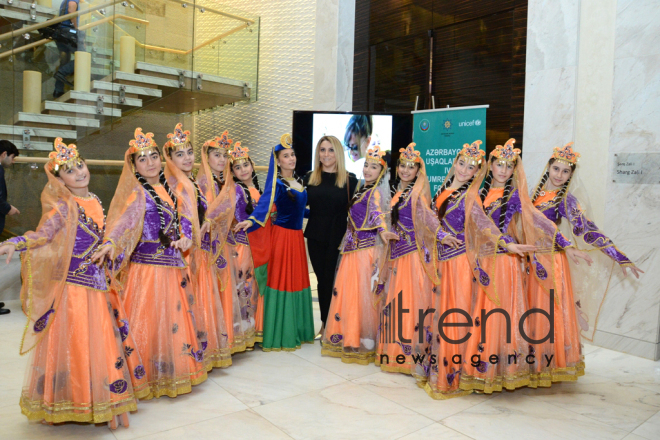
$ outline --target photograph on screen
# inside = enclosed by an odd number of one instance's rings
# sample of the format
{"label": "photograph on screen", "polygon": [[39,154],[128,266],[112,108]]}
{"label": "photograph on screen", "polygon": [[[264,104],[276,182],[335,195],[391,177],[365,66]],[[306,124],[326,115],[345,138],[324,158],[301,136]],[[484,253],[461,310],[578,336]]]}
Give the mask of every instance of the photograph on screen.
{"label": "photograph on screen", "polygon": [[392,125],[393,119],[392,115],[360,115],[315,113],[313,119],[312,158],[316,153],[316,146],[320,138],[327,135],[335,136],[340,140],[343,146],[346,168],[350,172],[356,175],[358,179],[362,179],[362,172],[367,148],[371,142],[379,142],[382,150],[391,152],[392,144]]}

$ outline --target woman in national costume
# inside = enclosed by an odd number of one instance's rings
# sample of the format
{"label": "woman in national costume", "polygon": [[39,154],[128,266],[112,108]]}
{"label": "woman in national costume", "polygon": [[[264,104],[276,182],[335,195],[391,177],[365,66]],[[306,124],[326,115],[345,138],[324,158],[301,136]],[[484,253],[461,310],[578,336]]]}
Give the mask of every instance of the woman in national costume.
{"label": "woman in national costume", "polygon": [[400,149],[396,179],[392,186],[391,213],[391,224],[398,239],[392,240],[387,251],[385,264],[375,291],[376,299],[379,303],[379,340],[377,344],[375,362],[383,371],[410,374],[420,381],[427,380],[423,365],[414,361],[427,353],[431,335],[431,317],[419,323],[419,313],[424,312],[424,318],[431,305],[432,292],[440,282],[435,265],[437,232],[440,224],[430,207],[431,200],[429,185],[423,160],[414,148],[416,144],[411,142],[405,149]]}
{"label": "woman in national costume", "polygon": [[306,210],[307,194],[300,178],[295,174],[296,156],[291,144],[291,136],[285,133],[271,155],[266,184],[258,205],[248,219],[237,224],[234,230],[254,230],[265,225],[270,215],[271,205],[275,204],[277,208],[277,216],[272,222],[271,237],[271,253],[268,265],[268,280],[262,297],[263,303],[263,335],[262,350],[267,351],[292,351],[299,348],[302,343],[313,343],[315,337],[311,295],[306,252],[302,228],[303,218],[308,215]]}
{"label": "woman in national costume", "polygon": [[[231,283],[239,298],[241,320],[246,331],[248,343],[248,350],[252,348],[256,339],[255,321],[259,299],[259,289],[255,275],[255,268],[252,253],[252,249],[261,245],[263,240],[263,235],[253,233],[249,236],[244,230],[234,231],[235,251]],[[233,217],[237,223],[246,220],[256,209],[261,196],[259,185],[253,162],[249,155],[249,149],[241,146],[241,142],[236,142],[229,154],[229,158],[231,165],[231,173],[235,187],[235,199]],[[263,306],[260,313],[263,318]],[[254,232],[264,232],[260,229]]]}
{"label": "woman in national costume", "polygon": [[8,263],[15,249],[22,253],[22,274],[24,282],[21,292],[23,307],[28,319],[20,349],[21,355],[32,351],[20,400],[21,410],[29,419],[51,424],[63,422],[108,423],[113,430],[120,423],[128,427],[128,412],[137,410],[136,401],[149,393],[145,373],[121,306],[114,293],[109,291],[104,268],[91,263],[91,255],[96,251],[104,236],[105,218],[99,198],[88,191],[90,173],[75,145],[67,145],[57,138],[45,169],[48,180],[41,197],[43,213],[37,230],[11,239],[0,245],[0,254],[8,254]]}
{"label": "woman in national costume", "polygon": [[373,145],[367,152],[363,172],[365,183],[364,187],[357,191],[350,202],[348,226],[340,247],[341,252],[328,315],[329,317],[322,340],[322,355],[342,358],[342,362],[366,365],[375,360],[375,348],[378,330],[378,310],[373,298],[375,283],[378,279],[385,255],[384,249],[388,240],[397,239],[396,234],[388,231],[387,222],[389,215],[389,183],[387,177],[387,163],[384,157],[387,153],[381,150],[379,145]]}
{"label": "woman in national costume", "polygon": [[194,313],[195,300],[187,267],[182,255],[199,237],[194,193],[180,180],[175,187],[171,187],[162,169],[160,152],[150,133],[145,134],[138,127],[125,155],[123,171],[109,209],[105,242],[93,257],[93,261],[102,261],[107,255],[117,262],[113,269],[119,278],[115,287],[119,291],[129,318],[137,348],[143,358],[150,391],[148,398],[157,398],[165,395],[171,397],[190,392],[192,386],[204,382],[207,377],[204,353],[206,338],[204,330],[196,325]]}
{"label": "woman in national costume", "polygon": [[167,135],[169,140],[164,146],[168,169],[173,179],[172,185],[176,186],[178,182],[186,185],[188,192],[195,194],[198,218],[204,224],[200,229],[201,245],[192,247],[185,259],[190,263],[193,291],[195,295],[195,315],[200,323],[205,323],[207,343],[205,351],[205,359],[208,368],[225,368],[231,365],[231,356],[224,314],[220,296],[215,267],[215,263],[219,256],[222,248],[221,238],[225,238],[226,234],[218,236],[217,232],[218,228],[210,229],[212,219],[222,214],[223,209],[229,208],[229,203],[222,204],[220,200],[210,206],[192,174],[194,163],[194,153],[192,145],[189,140],[190,132],[184,131],[180,122],[175,128],[173,133]]}
{"label": "woman in national costume", "polygon": [[[492,219],[491,224],[498,229],[490,235],[503,234],[496,241],[485,246],[478,237],[471,244],[468,237],[468,246],[474,247],[477,256],[474,274],[480,287],[473,305],[472,319],[475,326],[474,333],[467,343],[463,371],[460,377],[460,388],[465,391],[476,390],[488,393],[505,389],[511,390],[531,384],[531,367],[529,361],[533,360],[534,350],[519,329],[519,323],[529,338],[529,319],[521,321],[523,314],[529,310],[523,280],[522,261],[523,253],[550,246],[565,247],[571,245],[557,230],[555,226],[533,208],[527,193],[527,185],[519,149],[513,148],[514,139],[509,139],[504,146],[498,145],[490,154],[484,186],[479,198],[487,215]],[[530,258],[552,269],[543,256],[532,253]],[[477,223],[470,221],[468,227],[470,233],[484,228]],[[510,321],[499,311],[494,309],[502,309],[508,314]]]}
{"label": "woman in national costume", "polygon": [[228,132],[224,131],[221,136],[206,141],[202,148],[202,163],[197,178],[200,189],[210,203],[215,206],[213,218],[206,218],[210,222],[212,235],[216,237],[219,247],[214,251],[218,253],[215,267],[226,327],[227,335],[231,354],[251,350],[254,344],[254,330],[249,331],[248,321],[243,319],[241,315],[241,302],[235,281],[237,269],[237,246],[231,226],[234,219],[234,211],[236,204],[236,187],[231,175],[231,163],[229,159],[229,150],[233,141],[228,138]]}
{"label": "woman in national costume", "polygon": [[[641,272],[588,217],[588,201],[577,175],[579,153],[575,152],[570,143],[561,148],[556,147],[532,195],[533,204],[568,237],[576,248],[561,249],[549,248],[543,251],[554,260],[554,341],[547,340],[534,345],[536,357],[543,360],[534,364],[532,386],[551,386],[553,382],[572,381],[583,375],[585,366],[580,336],[592,342],[598,314],[607,289],[596,283],[609,283],[614,264],[619,264],[626,276],[628,267],[637,278]],[[529,306],[551,313],[549,291],[541,284],[535,265],[531,263],[527,278]],[[535,314],[530,317],[530,331],[532,339],[541,340],[550,336],[549,319],[541,314]],[[585,260],[587,264],[578,265],[577,257]]]}
{"label": "woman in national costume", "polygon": [[[428,381],[425,385],[426,392],[435,399],[447,399],[468,394],[472,391],[459,390],[459,382],[465,360],[466,336],[470,329],[466,327],[452,326],[443,327],[443,335],[438,332],[438,324],[441,318],[444,323],[454,324],[467,322],[466,317],[471,313],[473,296],[476,291],[472,269],[475,265],[475,258],[466,242],[474,237],[467,237],[467,229],[468,220],[480,223],[483,230],[496,231],[496,234],[490,235],[491,243],[496,243],[500,236],[495,227],[476,201],[485,173],[482,172],[485,152],[479,148],[483,141],[478,140],[470,144],[465,144],[458,154],[441,187],[434,197],[432,207],[440,222],[440,239],[437,244],[438,270],[442,274],[440,288],[435,290],[433,309],[431,356]],[[450,309],[458,309],[466,312],[462,317],[460,313],[443,314]]]}

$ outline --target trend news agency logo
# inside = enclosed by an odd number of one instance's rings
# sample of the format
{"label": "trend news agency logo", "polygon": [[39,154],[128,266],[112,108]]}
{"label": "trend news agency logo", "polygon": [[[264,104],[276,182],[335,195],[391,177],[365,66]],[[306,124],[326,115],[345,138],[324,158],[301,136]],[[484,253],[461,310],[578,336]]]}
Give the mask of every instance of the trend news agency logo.
{"label": "trend news agency logo", "polygon": [[428,131],[430,127],[430,122],[427,120],[425,119],[420,122],[420,128],[422,132],[424,132]]}
{"label": "trend news agency logo", "polygon": [[[425,318],[429,315],[433,316],[437,309],[418,310],[415,332],[419,335],[417,343],[403,336],[403,315],[410,313],[411,309],[406,309],[403,304],[403,293],[399,292],[383,309],[380,314],[378,331],[379,342],[385,344],[393,343],[399,345],[405,355],[398,355],[394,360],[398,364],[406,363],[406,356],[411,356],[415,364],[424,363],[426,355],[420,352],[415,354],[414,346],[418,347],[431,343],[432,328],[425,325]],[[481,308],[480,315],[473,319],[469,312],[459,308],[454,308],[445,311],[439,318],[437,325],[438,334],[445,342],[453,345],[464,344],[474,335],[468,329],[461,339],[453,339],[445,333],[445,328],[453,327],[476,328],[480,335],[480,347],[487,343],[486,324],[489,319],[504,319],[506,323],[506,344],[511,344],[512,335],[511,328],[512,324],[510,314],[505,310],[498,307],[487,312]],[[549,313],[542,309],[532,308],[523,313],[518,323],[518,330],[523,339],[529,344],[530,349],[523,361],[530,365],[537,362],[550,364],[555,354],[539,354],[537,358],[533,348],[533,344],[541,344],[547,341],[554,345],[554,289],[551,288],[549,298]],[[480,353],[473,353],[455,354],[450,361],[459,367],[466,363],[463,359],[469,358],[471,364],[482,372],[486,371],[490,365],[495,365],[499,363],[517,364],[522,353],[482,353],[480,348]],[[534,339],[527,335],[525,321],[533,314],[543,315],[549,322],[548,332],[542,339]],[[460,314],[467,322],[445,322],[451,314]],[[388,354],[380,354],[380,364],[389,364],[390,360]],[[435,354],[431,354],[427,360],[432,366],[438,362]],[[488,362],[482,361],[482,356],[487,356]]]}

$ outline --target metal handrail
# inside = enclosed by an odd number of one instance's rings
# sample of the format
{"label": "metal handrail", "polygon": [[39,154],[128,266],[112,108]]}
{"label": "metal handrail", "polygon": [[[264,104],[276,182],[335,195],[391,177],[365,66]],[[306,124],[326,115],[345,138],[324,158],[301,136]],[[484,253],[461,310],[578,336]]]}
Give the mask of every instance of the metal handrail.
{"label": "metal handrail", "polygon": [[[93,166],[102,166],[123,167],[125,161],[121,160],[107,160],[89,159],[85,159],[85,164]],[[26,163],[24,164],[37,163],[43,164],[48,163],[50,159],[46,157],[29,157],[19,156],[14,159],[14,163]],[[269,167],[265,166],[255,166],[255,171],[267,171]],[[195,164],[194,167],[199,168],[200,164]]]}
{"label": "metal handrail", "polygon": [[201,44],[186,51],[178,49],[167,48],[159,46],[155,46],[141,43],[136,40],[136,44],[141,47],[145,49],[155,50],[165,52],[172,53],[180,55],[188,55],[193,52],[198,50],[214,42],[222,39],[234,33],[247,28],[250,24],[244,24],[224,33],[212,38]]}
{"label": "metal handrail", "polygon": [[14,38],[24,34],[68,20],[106,7],[112,6],[124,0],[112,0],[112,1],[95,6],[85,10],[79,10],[75,12],[55,17],[44,22],[11,31],[0,35],[0,41]]}
{"label": "metal handrail", "polygon": [[[0,42],[9,39],[46,27],[86,14],[114,5],[125,0],[114,0],[109,2],[94,6],[84,10],[80,10],[60,16],[54,17],[44,22],[11,31],[0,35]],[[251,24],[255,23],[255,20],[228,13],[199,5],[182,0],[166,0],[172,2],[179,3],[183,5],[190,5],[196,8],[211,12],[216,14],[221,15]]]}
{"label": "metal handrail", "polygon": [[[210,12],[247,22],[246,23],[210,39],[205,42],[186,51],[178,49],[169,48],[142,43],[136,40],[137,45],[145,49],[154,50],[182,55],[187,55],[246,28],[256,21],[220,11],[204,8]],[[22,35],[66,20],[83,14],[90,13],[107,6],[111,6],[124,0],[115,0],[115,1],[98,6],[82,11],[78,11],[51,19],[45,22],[23,28],[19,30],[15,30],[0,35],[0,41],[10,38],[13,38],[15,33]],[[52,39],[44,39],[4,52],[0,53],[0,59],[4,58],[47,43]],[[83,30],[94,27],[112,20],[112,17],[106,17],[102,19],[82,26],[78,29]],[[127,20],[147,25],[148,21],[133,17],[121,15],[116,18],[123,18]],[[193,4],[182,0],[166,0],[171,2],[175,2],[183,4]],[[202,8],[199,4],[194,7]],[[113,21],[112,24],[118,27]]]}
{"label": "metal handrail", "polygon": [[194,7],[198,9],[210,12],[230,18],[249,23],[249,24],[253,24],[255,21],[251,19],[233,14],[211,8],[186,1],[182,0],[166,0],[168,1],[182,4],[183,5],[189,5]]}
{"label": "metal handrail", "polygon": [[[13,48],[8,51],[0,53],[0,59],[16,54],[23,52],[29,49],[37,47],[52,41],[53,40],[49,38],[45,38],[35,42],[27,44],[23,46],[17,48]],[[113,17],[107,17],[95,21],[79,27],[80,30],[84,30],[98,26],[109,21],[113,22],[112,21]],[[149,21],[129,16],[120,15],[113,18],[117,19],[118,18],[146,25],[148,25]]]}

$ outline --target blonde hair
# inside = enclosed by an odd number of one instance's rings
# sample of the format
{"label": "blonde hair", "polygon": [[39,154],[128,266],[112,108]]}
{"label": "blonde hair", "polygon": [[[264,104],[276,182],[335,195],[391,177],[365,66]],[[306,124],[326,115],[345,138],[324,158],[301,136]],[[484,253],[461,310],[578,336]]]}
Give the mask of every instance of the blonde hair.
{"label": "blonde hair", "polygon": [[322,167],[320,163],[320,145],[325,141],[329,141],[335,151],[336,165],[337,170],[336,175],[335,186],[342,188],[347,184],[348,174],[345,167],[343,147],[339,139],[334,136],[324,136],[319,139],[316,148],[314,163],[314,170],[313,170],[309,180],[308,185],[312,186],[316,186],[320,184],[322,179],[321,175],[322,171]]}

